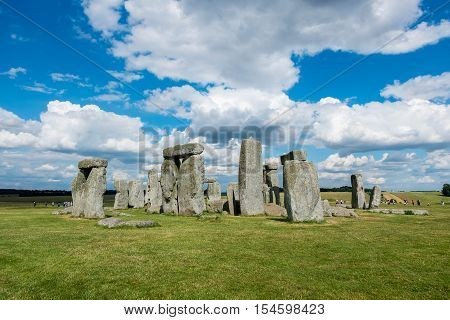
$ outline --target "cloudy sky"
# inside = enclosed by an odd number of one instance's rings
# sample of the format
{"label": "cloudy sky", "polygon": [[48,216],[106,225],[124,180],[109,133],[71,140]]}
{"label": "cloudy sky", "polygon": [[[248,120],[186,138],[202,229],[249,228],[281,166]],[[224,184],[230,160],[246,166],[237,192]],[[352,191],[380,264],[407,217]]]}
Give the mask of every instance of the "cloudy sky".
{"label": "cloudy sky", "polygon": [[446,1],[391,0],[291,1],[148,1],[144,0],[24,1],[1,0],[0,6],[0,188],[69,189],[78,161],[85,157],[102,157],[109,160],[108,181],[110,188],[113,177],[144,178],[146,169],[160,166],[163,147],[190,141],[203,142],[206,148],[207,176],[217,176],[223,185],[236,179],[240,142],[243,137],[253,136],[262,140],[265,160],[274,162],[280,154],[295,148],[306,148],[309,157],[318,167],[321,187],[349,185],[351,172],[363,172],[366,186],[377,184],[388,190],[437,190],[450,179],[450,3]]}

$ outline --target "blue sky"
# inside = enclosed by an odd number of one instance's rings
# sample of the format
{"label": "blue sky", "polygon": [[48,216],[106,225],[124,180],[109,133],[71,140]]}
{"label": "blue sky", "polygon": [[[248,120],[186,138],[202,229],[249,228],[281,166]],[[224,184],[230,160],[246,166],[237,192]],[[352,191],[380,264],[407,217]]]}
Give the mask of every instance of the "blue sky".
{"label": "blue sky", "polygon": [[[450,94],[450,6],[441,1],[369,1],[313,2],[309,1],[251,2],[232,1],[225,3],[121,0],[57,1],[8,1],[0,2],[0,188],[68,189],[78,160],[87,156],[105,157],[109,160],[108,181],[110,186],[114,177],[144,178],[146,169],[160,166],[162,147],[193,140],[203,142],[207,147],[206,162],[208,175],[217,176],[223,185],[236,179],[240,138],[248,125],[263,129],[270,123],[284,137],[265,144],[266,161],[274,161],[280,153],[303,146],[318,168],[321,186],[348,185],[351,172],[363,172],[367,186],[378,184],[389,190],[438,190],[450,177],[450,115],[448,105]],[[145,130],[145,163],[138,167],[139,132]],[[305,126],[310,126],[304,145],[299,144],[299,134]],[[210,139],[203,133],[212,131],[229,134],[217,139]],[[56,35],[64,44],[42,29]]]}

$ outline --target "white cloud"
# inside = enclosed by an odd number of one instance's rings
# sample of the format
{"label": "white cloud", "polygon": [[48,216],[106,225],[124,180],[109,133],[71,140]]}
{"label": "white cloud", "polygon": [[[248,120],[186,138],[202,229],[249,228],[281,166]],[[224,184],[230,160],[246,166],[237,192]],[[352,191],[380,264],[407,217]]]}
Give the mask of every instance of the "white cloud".
{"label": "white cloud", "polygon": [[435,150],[437,151],[429,152],[427,155],[427,159],[426,157],[425,164],[430,168],[440,170],[450,170],[450,151],[448,150]]}
{"label": "white cloud", "polygon": [[[315,54],[326,49],[350,51],[366,54],[376,51],[386,54],[393,54],[410,52],[450,36],[450,23],[446,19],[436,24],[421,23],[412,29],[408,29],[422,14],[419,0],[311,1],[265,1],[261,2],[247,1],[222,1],[212,5],[206,1],[162,1],[130,0],[123,3],[119,0],[92,0],[84,2],[85,12],[92,26],[110,39],[112,43],[112,52],[115,56],[124,58],[130,70],[147,70],[162,78],[182,79],[203,84],[223,84],[236,88],[252,87],[268,91],[278,91],[289,88],[299,80],[299,70],[291,60],[291,55]],[[113,36],[114,31],[127,31]],[[121,16],[125,18],[120,25],[119,21]]]}
{"label": "white cloud", "polygon": [[58,167],[53,165],[49,163],[46,163],[42,165],[35,169],[38,171],[54,171],[58,169]]}
{"label": "white cloud", "polygon": [[409,100],[418,98],[426,100],[440,99],[445,100],[450,99],[450,72],[443,72],[442,74],[435,76],[429,75],[419,76],[402,83],[398,81],[394,81],[394,83],[385,87],[381,92],[382,97],[392,97],[404,100]]}
{"label": "white cloud", "polygon": [[90,98],[95,101],[110,102],[122,101],[124,102],[129,100],[129,98],[127,94],[119,93],[107,93],[103,94],[100,94]]}
{"label": "white cloud", "polygon": [[428,176],[423,176],[425,177],[420,177],[422,178],[417,179],[417,183],[434,183],[435,181],[432,177]]}
{"label": "white cloud", "polygon": [[3,72],[0,73],[0,75],[4,75],[9,77],[10,79],[14,79],[20,74],[26,74],[27,70],[25,68],[21,67],[16,67],[18,68],[11,68],[7,71]]}
{"label": "white cloud", "polygon": [[125,82],[130,83],[134,81],[142,79],[143,77],[142,75],[134,72],[124,71],[117,71],[109,70],[108,72],[116,78]]}
{"label": "white cloud", "polygon": [[31,40],[30,39],[19,35],[14,33],[13,33],[10,35],[11,39],[23,42],[27,42]]}
{"label": "white cloud", "polygon": [[53,81],[60,82],[71,82],[76,80],[80,80],[80,77],[77,75],[72,74],[68,73],[64,74],[60,73],[51,73],[50,76],[51,77]]}
{"label": "white cloud", "polygon": [[[96,39],[90,34],[84,31],[77,25],[73,25],[73,29],[76,35],[77,40],[78,39],[82,39],[87,40],[93,43],[97,43],[97,39]],[[74,20],[73,22],[75,22]]]}
{"label": "white cloud", "polygon": [[[53,88],[51,88],[46,85],[42,83],[36,82],[34,82],[34,84],[29,86],[25,85],[21,86],[23,90],[37,92],[47,94],[51,94],[56,92],[57,90]],[[65,91],[63,90],[62,90],[58,92],[61,94]]]}
{"label": "white cloud", "polygon": [[369,177],[368,179],[367,177],[367,182],[375,185],[382,184],[384,184],[386,181],[387,180],[383,177]]}

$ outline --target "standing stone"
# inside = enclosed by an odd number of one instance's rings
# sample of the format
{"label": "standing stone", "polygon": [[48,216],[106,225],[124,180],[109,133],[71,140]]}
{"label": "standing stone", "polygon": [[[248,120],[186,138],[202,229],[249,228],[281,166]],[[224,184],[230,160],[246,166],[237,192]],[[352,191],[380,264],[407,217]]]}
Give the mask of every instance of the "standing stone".
{"label": "standing stone", "polygon": [[270,200],[269,198],[270,203],[274,203],[278,205],[281,203],[280,198],[279,184],[278,180],[277,165],[275,164],[269,164],[267,165],[266,166],[266,182],[270,190]]}
{"label": "standing stone", "polygon": [[352,194],[352,208],[357,209],[364,209],[365,207],[365,194],[363,184],[363,178],[361,174],[353,174],[352,176],[351,174]]}
{"label": "standing stone", "polygon": [[127,209],[129,204],[128,184],[128,180],[116,180],[115,179],[114,184],[116,191],[114,207],[114,209]]}
{"label": "standing stone", "polygon": [[270,189],[268,185],[264,183],[263,186],[263,199],[265,204],[270,203]]}
{"label": "standing stone", "polygon": [[205,171],[204,163],[204,159],[202,155],[192,155],[183,161],[180,168],[178,179],[178,206],[179,214],[184,215],[201,215],[205,209],[205,204],[203,192],[203,183]]}
{"label": "standing stone", "polygon": [[139,180],[129,181],[129,206],[135,208],[144,208],[145,204],[145,195],[143,186],[142,181]]}
{"label": "standing stone", "polygon": [[162,204],[162,194],[161,185],[159,181],[158,172],[153,169],[148,171],[148,175],[147,190],[145,197],[145,201],[147,208],[147,212],[154,213],[160,213]]}
{"label": "standing stone", "polygon": [[325,217],[331,217],[332,215],[331,207],[328,200],[324,200],[322,201],[322,205],[324,216]]}
{"label": "standing stone", "polygon": [[215,201],[216,200],[220,200],[221,198],[221,185],[217,182],[212,182],[207,184],[206,195],[207,200]]}
{"label": "standing stone", "polygon": [[98,218],[104,218],[103,200],[103,196],[106,191],[106,169],[108,162],[102,159],[86,159],[79,162],[78,166],[80,171],[74,179],[72,183],[72,190],[73,206],[72,215],[75,217]]}
{"label": "standing stone", "polygon": [[380,205],[381,201],[381,190],[379,186],[374,186],[372,190],[372,192],[370,196],[369,207],[371,209],[376,208]]}
{"label": "standing stone", "polygon": [[177,179],[179,172],[178,168],[173,159],[165,159],[162,164],[161,169],[161,175],[160,180],[162,192],[162,213],[171,213],[178,214],[177,189]]}
{"label": "standing stone", "polygon": [[240,213],[239,200],[239,192],[238,183],[234,182],[230,183],[227,188],[227,192],[228,212],[232,215],[239,215]]}
{"label": "standing stone", "polygon": [[317,173],[315,166],[310,161],[288,160],[284,162],[283,173],[284,190],[285,194],[284,199],[289,220],[294,222],[301,221],[319,221],[323,220],[323,212]]}
{"label": "standing stone", "polygon": [[241,215],[255,215],[264,213],[263,186],[262,146],[260,142],[253,139],[244,139],[242,142],[240,151],[239,172],[239,189],[240,209]]}

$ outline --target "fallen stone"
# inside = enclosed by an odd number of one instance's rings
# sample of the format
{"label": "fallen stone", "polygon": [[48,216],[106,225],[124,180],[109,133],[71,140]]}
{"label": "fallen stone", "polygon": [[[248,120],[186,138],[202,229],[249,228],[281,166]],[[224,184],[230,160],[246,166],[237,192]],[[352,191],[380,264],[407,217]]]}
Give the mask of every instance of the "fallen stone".
{"label": "fallen stone", "polygon": [[381,201],[381,190],[379,186],[374,186],[371,193],[369,203],[369,208],[371,209],[376,208],[380,205]]}
{"label": "fallen stone", "polygon": [[264,206],[264,212],[266,216],[282,216],[286,217],[287,216],[287,212],[286,209],[281,206],[277,205],[273,203],[266,203]]}
{"label": "fallen stone", "polygon": [[187,144],[177,145],[173,147],[165,148],[163,151],[163,156],[165,159],[169,159],[177,157],[182,158],[186,158],[193,155],[199,155],[204,151],[204,147],[202,144],[198,143],[189,143]]}
{"label": "fallen stone", "polygon": [[338,207],[331,207],[330,205],[330,211],[332,216],[337,217],[358,217],[357,213],[353,210],[355,209],[349,209],[342,207],[336,206]]}
{"label": "fallen stone", "polygon": [[100,225],[109,228],[113,228],[121,225],[123,222],[121,219],[112,217],[110,217],[98,221],[98,225]]}
{"label": "fallen stone", "polygon": [[322,202],[320,196],[320,192],[317,172],[315,167],[311,162],[295,160],[289,160],[284,162],[283,174],[283,178],[285,207],[288,215],[288,219],[293,222],[312,221],[319,221],[323,220],[323,215]]}
{"label": "fallen stone", "polygon": [[408,215],[429,215],[429,214],[428,210],[410,209],[370,209],[369,212],[378,213],[389,214]]}
{"label": "fallen stone", "polygon": [[73,209],[73,207],[66,207],[60,210],[56,210],[51,213],[54,215],[62,215],[71,214]]}
{"label": "fallen stone", "polygon": [[156,226],[155,222],[154,222],[150,220],[140,220],[124,221],[118,218],[110,217],[111,218],[106,218],[99,221],[98,220],[98,225],[103,226],[109,228],[126,227],[130,227],[143,228],[152,227]]}
{"label": "fallen stone", "polygon": [[357,209],[363,209],[366,207],[365,202],[365,196],[363,184],[363,178],[361,174],[353,174],[352,176],[351,174],[352,194],[352,208]]}
{"label": "fallen stone", "polygon": [[203,184],[205,169],[203,155],[192,155],[183,161],[180,167],[178,179],[178,213],[181,215],[201,215],[205,209],[205,203],[203,191]]}
{"label": "fallen stone", "polygon": [[241,144],[239,166],[239,177],[238,175],[240,207],[241,215],[255,215],[264,213],[263,184],[262,148],[261,142],[251,139],[244,139]]}

